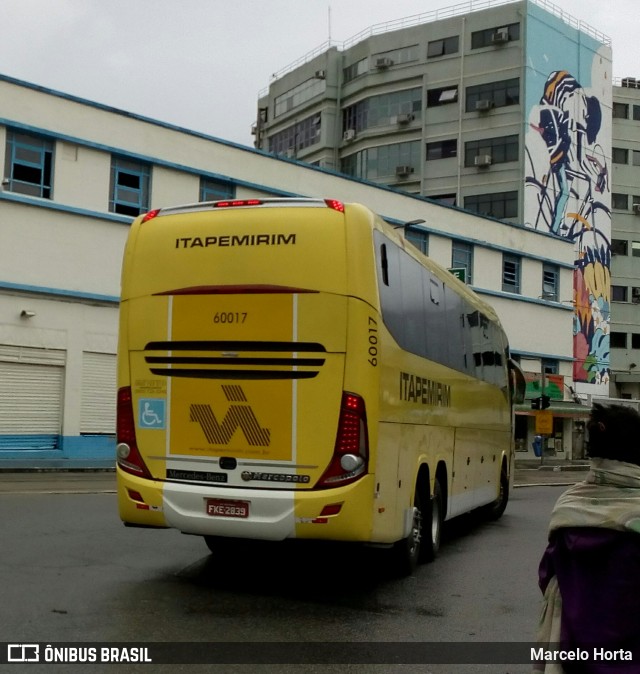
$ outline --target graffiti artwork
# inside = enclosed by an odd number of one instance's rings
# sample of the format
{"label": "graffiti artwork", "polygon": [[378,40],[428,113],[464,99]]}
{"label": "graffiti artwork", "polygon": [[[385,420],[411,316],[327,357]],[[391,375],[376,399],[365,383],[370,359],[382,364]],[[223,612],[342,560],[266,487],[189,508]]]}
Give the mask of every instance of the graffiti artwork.
{"label": "graffiti artwork", "polygon": [[603,126],[603,111],[598,97],[589,94],[568,71],[554,71],[549,74],[538,105],[534,106],[530,114],[526,146],[526,221],[528,226],[573,240],[576,252],[573,295],[574,311],[574,381],[593,384],[607,384],[609,379],[610,239],[611,224],[609,175],[605,150],[607,141],[601,141]]}

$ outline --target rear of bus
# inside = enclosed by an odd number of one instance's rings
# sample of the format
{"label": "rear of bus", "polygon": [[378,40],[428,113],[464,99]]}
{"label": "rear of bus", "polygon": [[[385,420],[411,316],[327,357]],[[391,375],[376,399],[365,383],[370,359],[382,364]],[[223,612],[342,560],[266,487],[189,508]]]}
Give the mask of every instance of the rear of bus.
{"label": "rear of bus", "polygon": [[217,537],[268,539],[303,538],[366,541],[371,537],[374,485],[370,474],[371,448],[375,446],[375,425],[366,422],[377,417],[378,399],[377,370],[369,352],[370,321],[377,322],[374,262],[371,241],[371,214],[366,209],[330,200],[284,200],[218,202],[153,211],[133,222],[124,257],[119,343],[117,476],[120,517],[127,525],[177,528],[186,533],[206,536],[209,545]]}

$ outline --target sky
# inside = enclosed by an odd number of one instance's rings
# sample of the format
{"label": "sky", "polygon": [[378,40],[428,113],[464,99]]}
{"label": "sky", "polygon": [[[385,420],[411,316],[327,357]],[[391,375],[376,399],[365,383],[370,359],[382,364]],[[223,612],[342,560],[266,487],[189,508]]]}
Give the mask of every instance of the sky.
{"label": "sky", "polygon": [[[255,120],[259,93],[268,87],[271,76],[330,40],[339,44],[375,25],[457,5],[478,9],[489,6],[489,0],[263,0],[0,0],[0,74],[244,145],[253,145],[250,129]],[[613,77],[640,77],[640,41],[637,16],[640,0],[542,0],[611,38],[613,50]]]}

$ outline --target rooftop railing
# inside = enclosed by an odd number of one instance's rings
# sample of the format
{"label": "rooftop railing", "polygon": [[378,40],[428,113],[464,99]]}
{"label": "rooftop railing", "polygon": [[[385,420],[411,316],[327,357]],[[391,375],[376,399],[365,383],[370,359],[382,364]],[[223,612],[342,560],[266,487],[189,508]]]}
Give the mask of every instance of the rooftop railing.
{"label": "rooftop railing", "polygon": [[[271,81],[276,80],[315,58],[332,47],[336,47],[340,50],[345,50],[370,37],[410,27],[445,19],[508,4],[512,4],[519,0],[468,0],[445,8],[439,9],[373,25],[350,38],[342,42],[331,40],[325,42],[287,66],[272,74]],[[575,18],[561,8],[547,0],[529,0],[534,4],[539,6],[559,18],[568,25],[586,34],[605,45],[610,46],[612,41],[609,37],[593,28],[583,21]],[[265,96],[269,92],[267,87],[259,92],[259,97]]]}

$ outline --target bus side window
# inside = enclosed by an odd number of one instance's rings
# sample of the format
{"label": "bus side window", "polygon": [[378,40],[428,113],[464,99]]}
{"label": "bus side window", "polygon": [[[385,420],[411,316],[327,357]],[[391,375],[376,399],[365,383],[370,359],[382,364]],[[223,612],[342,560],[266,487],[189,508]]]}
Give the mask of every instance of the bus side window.
{"label": "bus side window", "polygon": [[381,260],[381,265],[382,277],[383,283],[387,286],[389,286],[388,260],[387,255],[387,249],[386,244],[382,244],[380,248]]}

